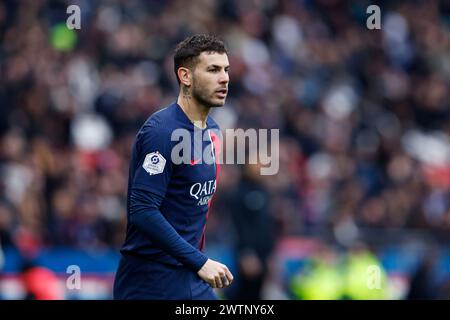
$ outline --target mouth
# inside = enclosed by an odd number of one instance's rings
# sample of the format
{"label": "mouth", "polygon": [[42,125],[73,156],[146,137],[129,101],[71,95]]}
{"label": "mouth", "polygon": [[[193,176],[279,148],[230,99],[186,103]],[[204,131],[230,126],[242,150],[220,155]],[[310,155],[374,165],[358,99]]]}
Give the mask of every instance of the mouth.
{"label": "mouth", "polygon": [[228,90],[225,88],[217,90],[216,89],[216,93],[221,99],[222,97],[222,99],[226,97]]}

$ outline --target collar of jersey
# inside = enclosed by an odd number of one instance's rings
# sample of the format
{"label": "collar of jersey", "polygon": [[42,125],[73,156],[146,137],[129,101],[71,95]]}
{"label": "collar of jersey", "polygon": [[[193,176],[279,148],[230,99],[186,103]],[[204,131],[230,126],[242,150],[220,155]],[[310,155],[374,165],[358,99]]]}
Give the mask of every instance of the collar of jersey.
{"label": "collar of jersey", "polygon": [[179,118],[182,122],[184,124],[190,129],[194,130],[194,127],[203,131],[204,131],[210,128],[210,119],[209,115],[208,115],[206,123],[206,127],[204,128],[197,127],[188,117],[185,113],[183,109],[181,107],[177,102],[174,102],[174,104],[177,110],[177,114],[179,115]]}

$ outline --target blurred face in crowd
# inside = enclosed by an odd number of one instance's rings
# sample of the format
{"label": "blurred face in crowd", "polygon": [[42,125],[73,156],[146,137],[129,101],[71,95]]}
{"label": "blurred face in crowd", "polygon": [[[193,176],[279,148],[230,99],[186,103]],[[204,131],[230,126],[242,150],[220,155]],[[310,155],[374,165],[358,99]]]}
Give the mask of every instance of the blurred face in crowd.
{"label": "blurred face in crowd", "polygon": [[197,59],[197,63],[192,71],[192,96],[201,104],[210,107],[219,107],[224,106],[228,90],[229,76],[228,72],[229,68],[229,63],[227,54],[223,53],[209,52],[202,52]]}

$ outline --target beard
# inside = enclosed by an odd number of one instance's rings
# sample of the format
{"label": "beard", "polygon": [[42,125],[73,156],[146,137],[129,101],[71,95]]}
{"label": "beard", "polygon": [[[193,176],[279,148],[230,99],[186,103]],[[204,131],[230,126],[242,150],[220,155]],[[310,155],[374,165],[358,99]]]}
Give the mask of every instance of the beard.
{"label": "beard", "polygon": [[192,91],[192,95],[194,99],[196,99],[200,104],[210,108],[219,107],[221,107],[225,104],[220,102],[218,103],[213,101],[212,95],[208,97],[207,91],[203,86],[199,85],[197,85],[197,82],[193,81]]}

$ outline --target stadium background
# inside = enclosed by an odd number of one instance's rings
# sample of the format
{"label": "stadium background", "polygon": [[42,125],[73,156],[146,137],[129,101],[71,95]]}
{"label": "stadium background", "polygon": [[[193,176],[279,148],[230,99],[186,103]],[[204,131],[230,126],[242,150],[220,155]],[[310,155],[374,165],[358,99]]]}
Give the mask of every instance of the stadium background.
{"label": "stadium background", "polygon": [[[450,111],[449,102],[450,56],[450,3],[446,1],[341,1],[337,0],[165,1],[110,0],[100,1],[1,1],[0,5],[0,246],[0,297],[4,299],[47,298],[82,299],[109,299],[119,251],[125,232],[125,201],[130,146],[140,125],[153,112],[175,100],[178,88],[172,69],[172,54],[175,44],[192,33],[215,33],[224,39],[230,52],[231,82],[226,106],[212,113],[222,128],[280,128],[280,172],[274,176],[259,176],[257,166],[223,165],[208,224],[207,253],[229,265],[237,279],[231,288],[221,293],[222,298],[301,299],[365,299],[450,298],[450,252],[449,248],[450,210]],[[81,30],[66,29],[66,7],[73,3],[81,8]],[[372,3],[381,7],[381,30],[368,30],[366,8]],[[66,269],[73,264],[81,269],[81,290],[71,289],[65,284],[71,275]]]}

